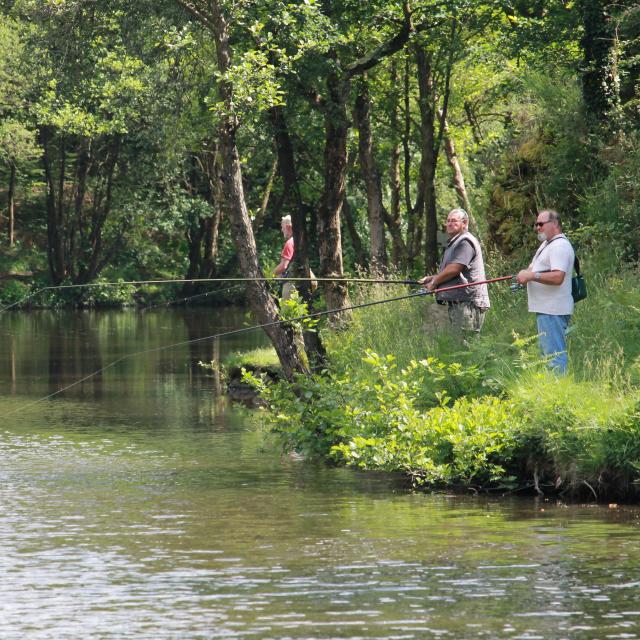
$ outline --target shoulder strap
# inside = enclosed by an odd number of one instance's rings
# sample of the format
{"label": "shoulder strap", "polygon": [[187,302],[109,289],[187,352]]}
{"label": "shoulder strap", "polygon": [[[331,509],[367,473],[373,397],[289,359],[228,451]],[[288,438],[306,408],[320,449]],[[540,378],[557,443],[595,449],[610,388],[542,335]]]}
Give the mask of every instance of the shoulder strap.
{"label": "shoulder strap", "polygon": [[468,232],[463,233],[465,234],[460,234],[456,239],[451,246],[451,248],[460,244],[463,242],[466,242],[471,245],[472,249],[476,252],[476,248],[473,242],[470,238]]}

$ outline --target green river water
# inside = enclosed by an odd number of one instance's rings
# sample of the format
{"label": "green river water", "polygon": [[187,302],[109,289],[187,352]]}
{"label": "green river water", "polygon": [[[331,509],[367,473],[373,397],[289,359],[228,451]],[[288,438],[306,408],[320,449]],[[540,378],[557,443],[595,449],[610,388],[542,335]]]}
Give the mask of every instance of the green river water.
{"label": "green river water", "polygon": [[[237,328],[247,321],[243,313],[231,310],[87,312],[5,312],[0,317],[0,638],[107,638],[445,638],[574,639],[640,638],[640,512],[639,508],[559,504],[526,498],[493,498],[411,493],[397,478],[326,467],[280,455],[261,432],[258,419],[234,410],[220,394],[219,381],[196,365],[231,351],[265,344],[260,333],[160,350],[162,346]],[[47,401],[34,402],[130,353],[148,352],[128,358]]]}

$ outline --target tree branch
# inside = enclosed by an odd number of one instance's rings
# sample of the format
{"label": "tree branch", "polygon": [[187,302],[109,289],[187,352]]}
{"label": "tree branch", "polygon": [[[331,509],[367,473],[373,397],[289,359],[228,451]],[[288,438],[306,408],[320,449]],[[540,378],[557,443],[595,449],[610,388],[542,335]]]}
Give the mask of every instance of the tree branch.
{"label": "tree branch", "polygon": [[414,30],[411,11],[407,2],[403,2],[403,12],[404,16],[401,28],[397,34],[373,51],[357,60],[347,67],[345,74],[345,80],[349,80],[355,76],[365,72],[378,64],[384,59],[402,49],[408,40],[411,34]]}
{"label": "tree branch", "polygon": [[187,0],[175,0],[176,3],[210,30],[214,29],[213,17],[211,15],[207,15],[203,10],[196,6],[196,2],[191,2]]}

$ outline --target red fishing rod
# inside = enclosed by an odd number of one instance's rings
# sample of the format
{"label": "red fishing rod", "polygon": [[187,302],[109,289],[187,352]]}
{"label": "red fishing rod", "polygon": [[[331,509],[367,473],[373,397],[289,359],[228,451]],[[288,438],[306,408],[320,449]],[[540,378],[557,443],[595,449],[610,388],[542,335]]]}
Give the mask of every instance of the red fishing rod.
{"label": "red fishing rod", "polygon": [[470,282],[451,286],[438,288],[431,291],[425,291],[425,293],[430,294],[435,294],[439,293],[468,287],[494,283],[507,280],[512,280],[516,276],[508,275],[480,281]]}

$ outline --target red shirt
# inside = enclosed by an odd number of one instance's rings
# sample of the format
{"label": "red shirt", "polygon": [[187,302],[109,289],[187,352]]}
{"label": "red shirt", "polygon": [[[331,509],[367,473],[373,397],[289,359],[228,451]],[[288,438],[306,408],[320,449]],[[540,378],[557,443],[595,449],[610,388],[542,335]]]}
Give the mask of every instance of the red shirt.
{"label": "red shirt", "polygon": [[293,259],[294,251],[294,240],[291,236],[285,243],[283,249],[281,253],[281,258],[290,261]]}

